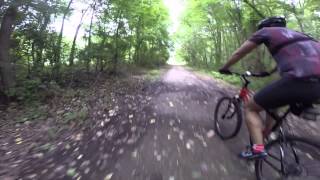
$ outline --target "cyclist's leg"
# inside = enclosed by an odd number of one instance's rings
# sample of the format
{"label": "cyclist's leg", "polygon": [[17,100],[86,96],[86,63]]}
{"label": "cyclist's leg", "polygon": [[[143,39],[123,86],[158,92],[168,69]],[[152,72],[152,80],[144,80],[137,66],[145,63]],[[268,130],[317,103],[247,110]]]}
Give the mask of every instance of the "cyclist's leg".
{"label": "cyclist's leg", "polygon": [[[315,83],[303,80],[303,79],[288,77],[284,77],[279,80],[272,83],[264,88],[254,95],[253,99],[251,99],[245,107],[246,116],[246,120],[248,125],[249,132],[251,136],[254,143],[263,143],[262,128],[262,123],[261,118],[258,113],[263,109],[275,109],[279,107],[291,104],[298,102],[311,102],[316,99],[320,97],[320,83]],[[259,149],[262,149],[259,145]]]}
{"label": "cyclist's leg", "polygon": [[260,112],[264,109],[258,105],[254,100],[252,97],[245,106],[245,116],[247,127],[249,131],[251,137],[254,144],[263,144],[263,137],[262,133],[263,129],[262,118],[261,119]]}
{"label": "cyclist's leg", "polygon": [[[263,136],[264,138],[268,137],[268,136],[271,132],[271,131],[274,126],[276,122],[266,111],[266,119],[264,128],[263,132]],[[274,113],[277,114],[277,110],[275,109],[271,111]]]}
{"label": "cyclist's leg", "polygon": [[[281,106],[288,104],[283,98],[285,95],[286,88],[284,87],[288,85],[286,77],[267,86],[261,90],[252,98],[248,102],[245,107],[245,113],[246,121],[249,132],[252,139],[253,145],[252,149],[250,151],[242,152],[240,156],[249,159],[257,157],[265,157],[266,154],[264,150],[263,137],[263,126],[262,119],[260,115],[260,112],[265,109],[274,109]],[[270,120],[267,124],[271,124]]]}
{"label": "cyclist's leg", "polygon": [[[253,98],[247,105],[245,109],[246,123],[250,134],[254,144],[263,144],[263,139],[270,134],[271,130],[275,123],[275,120],[266,112],[265,124],[263,127],[262,119],[263,119],[260,114],[260,112],[264,109],[254,102]],[[274,109],[273,112],[276,112],[276,109]]]}
{"label": "cyclist's leg", "polygon": [[259,112],[263,110],[262,106],[261,108],[257,103],[256,104],[253,98],[252,98],[246,103],[245,108],[245,116],[247,127],[253,143],[252,147],[249,149],[240,153],[240,157],[247,159],[263,158],[267,156],[267,154],[264,149],[263,138],[263,132],[262,134],[263,128],[262,119]]}

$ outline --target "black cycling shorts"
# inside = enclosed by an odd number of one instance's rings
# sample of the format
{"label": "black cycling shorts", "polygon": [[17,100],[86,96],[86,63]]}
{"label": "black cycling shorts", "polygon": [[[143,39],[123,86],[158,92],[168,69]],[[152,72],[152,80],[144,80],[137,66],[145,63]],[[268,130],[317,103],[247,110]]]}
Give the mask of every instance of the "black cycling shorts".
{"label": "black cycling shorts", "polygon": [[300,78],[288,77],[284,77],[281,79],[276,81],[265,87],[258,92],[254,95],[254,99],[256,103],[265,109],[274,109],[282,106],[295,104],[296,102],[302,103],[309,104],[320,98],[320,78]]}

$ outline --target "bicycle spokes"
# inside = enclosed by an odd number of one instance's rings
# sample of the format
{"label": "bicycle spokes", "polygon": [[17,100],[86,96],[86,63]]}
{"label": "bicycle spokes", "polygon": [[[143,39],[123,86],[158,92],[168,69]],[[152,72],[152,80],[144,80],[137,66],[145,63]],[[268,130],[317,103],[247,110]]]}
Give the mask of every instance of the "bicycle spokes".
{"label": "bicycle spokes", "polygon": [[260,179],[267,180],[271,180],[279,178],[279,176],[286,179],[291,179],[316,180],[320,179],[320,151],[319,147],[311,143],[306,140],[305,141],[298,138],[289,138],[287,142],[280,142],[278,139],[278,142],[272,144],[267,148],[268,156],[266,159],[262,160],[256,164],[256,168],[259,168],[257,174]]}
{"label": "bicycle spokes", "polygon": [[239,108],[239,104],[235,102],[232,98],[228,97],[222,97],[218,102],[215,111],[214,116],[215,124],[215,129],[218,135],[223,139],[228,139],[233,137],[239,132],[241,125],[242,121],[241,112]]}
{"label": "bicycle spokes", "polygon": [[221,115],[221,118],[224,119],[231,119],[235,113],[234,114],[235,110],[233,109],[235,109],[231,100],[232,99],[228,100],[227,104],[221,104],[225,110],[224,111]]}

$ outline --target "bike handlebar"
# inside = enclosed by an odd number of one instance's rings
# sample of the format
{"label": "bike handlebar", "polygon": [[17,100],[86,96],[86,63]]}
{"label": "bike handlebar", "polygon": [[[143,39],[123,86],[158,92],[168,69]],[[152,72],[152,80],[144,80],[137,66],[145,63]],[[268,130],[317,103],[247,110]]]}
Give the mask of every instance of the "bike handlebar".
{"label": "bike handlebar", "polygon": [[230,74],[224,74],[227,75],[235,75],[245,77],[263,77],[270,76],[270,73],[266,72],[254,73],[249,72],[251,71],[246,71],[245,73],[241,73],[233,72],[230,71]]}

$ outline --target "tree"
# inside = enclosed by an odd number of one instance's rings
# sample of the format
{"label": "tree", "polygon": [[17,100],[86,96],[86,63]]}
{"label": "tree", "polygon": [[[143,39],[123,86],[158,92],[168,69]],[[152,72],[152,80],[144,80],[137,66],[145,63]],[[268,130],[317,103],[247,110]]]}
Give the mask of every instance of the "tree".
{"label": "tree", "polygon": [[3,17],[0,30],[0,81],[1,79],[0,86],[0,91],[6,91],[15,86],[15,75],[14,73],[12,64],[10,60],[9,51],[11,42],[10,39],[14,28],[14,24],[16,20],[18,13],[17,6],[15,5],[11,5],[13,6],[8,7]]}
{"label": "tree", "polygon": [[55,49],[55,51],[53,59],[54,64],[53,71],[52,73],[54,78],[57,79],[59,78],[59,74],[61,61],[61,56],[62,42],[64,26],[65,20],[70,10],[71,5],[73,2],[73,0],[70,0],[67,7],[66,8],[63,13],[63,16],[61,28],[60,32]]}
{"label": "tree", "polygon": [[88,8],[82,11],[82,13],[79,24],[78,24],[75,35],[74,36],[73,42],[72,45],[70,54],[69,59],[69,66],[71,66],[71,68],[74,64],[74,58],[75,50],[76,42],[78,35],[80,29],[83,23],[83,19],[89,8],[88,6]]}

